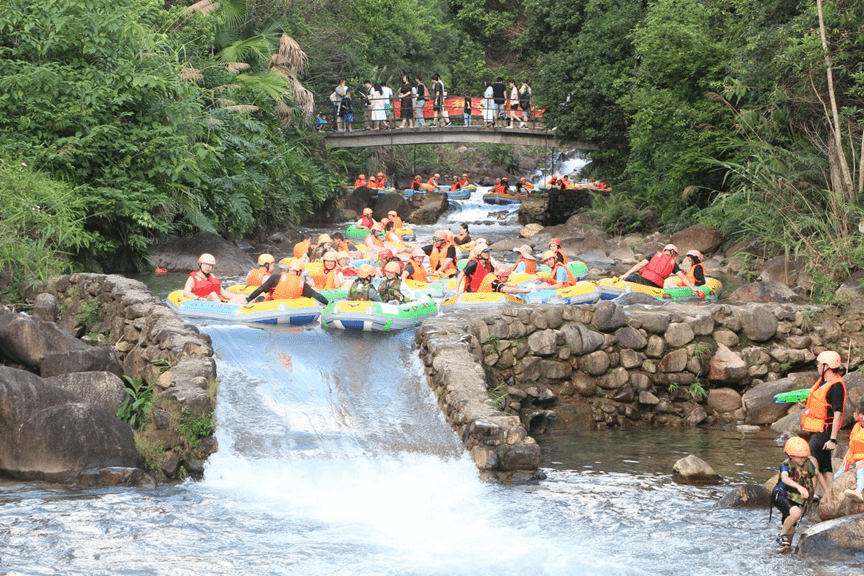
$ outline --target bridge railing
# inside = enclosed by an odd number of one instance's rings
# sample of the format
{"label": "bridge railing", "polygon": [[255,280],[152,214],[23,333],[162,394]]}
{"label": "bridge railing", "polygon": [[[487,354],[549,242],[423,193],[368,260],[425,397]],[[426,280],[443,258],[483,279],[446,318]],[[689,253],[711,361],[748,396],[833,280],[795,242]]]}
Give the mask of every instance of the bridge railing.
{"label": "bridge railing", "polygon": [[[465,96],[454,97],[449,96],[444,98],[445,123],[449,121],[449,127],[469,126],[482,127],[488,122],[486,112],[493,116],[499,111],[499,107],[490,100],[482,97],[469,97],[471,101],[471,114],[466,118],[464,111]],[[515,112],[510,107],[510,100],[500,107],[505,115],[504,119],[494,118],[496,125],[510,125],[510,114],[514,115],[512,122],[514,128],[518,128],[522,122],[532,129],[542,129],[546,127],[542,122],[543,110],[532,103],[529,111],[523,111],[520,106]],[[350,127],[354,130],[368,129],[372,123],[372,103],[374,99],[367,99],[352,95],[352,110],[353,120]],[[326,119],[326,123],[322,125],[319,119],[318,130],[337,131],[337,117],[347,110],[338,103],[331,103],[326,99],[316,106],[318,114]],[[394,95],[387,120],[383,121],[385,128],[399,129],[402,123],[401,112],[402,104],[398,96]],[[425,100],[421,115],[428,127],[435,119],[434,100]],[[416,119],[416,100],[411,109]],[[343,129],[348,130],[347,122]]]}

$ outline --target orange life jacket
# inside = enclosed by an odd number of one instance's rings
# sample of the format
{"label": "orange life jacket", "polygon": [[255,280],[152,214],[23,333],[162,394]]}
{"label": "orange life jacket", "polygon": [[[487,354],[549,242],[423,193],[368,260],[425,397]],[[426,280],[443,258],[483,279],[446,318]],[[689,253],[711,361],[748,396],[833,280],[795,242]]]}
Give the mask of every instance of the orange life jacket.
{"label": "orange life jacket", "polygon": [[505,194],[508,188],[501,184],[496,184],[493,190],[493,193],[498,194]]}
{"label": "orange life jacket", "polygon": [[527,259],[520,255],[520,256],[514,265],[514,269],[518,266],[520,262],[525,262],[525,273],[530,274],[535,274],[537,270],[537,264],[536,260]]}
{"label": "orange life jacket", "polygon": [[[384,247],[384,243],[376,234],[372,233],[366,236],[365,243],[370,246]],[[371,245],[369,243],[371,237]]]}
{"label": "orange life jacket", "polygon": [[366,180],[361,178],[357,178],[357,180],[355,180],[354,187],[356,188],[368,185]]}
{"label": "orange life jacket", "polygon": [[340,252],[350,252],[351,248],[347,240],[343,240],[335,242],[335,251]]}
{"label": "orange life jacket", "polygon": [[452,183],[449,189],[451,191],[457,191],[461,189],[461,184],[457,182],[456,183]]}
{"label": "orange life jacket", "polygon": [[260,268],[255,268],[248,273],[246,279],[245,283],[249,286],[261,286],[263,283],[265,277],[270,273]]}
{"label": "orange life jacket", "polygon": [[701,268],[703,278],[705,277],[705,273],[704,264],[700,262],[692,265],[688,271],[686,272],[686,276],[695,287],[697,280],[695,276],[695,271],[697,267]]}
{"label": "orange life jacket", "polygon": [[320,272],[308,275],[313,282],[316,289],[336,289],[335,281],[339,270],[335,267],[331,270],[327,271],[322,268]]}
{"label": "orange life jacket", "polygon": [[477,292],[480,293],[487,292],[485,293],[495,292],[493,286],[493,282],[497,280],[496,276],[492,273],[487,273],[480,283],[479,287],[477,288]]}
{"label": "orange life jacket", "polygon": [[526,182],[522,184],[522,187],[527,190],[533,190],[534,188],[533,184]]}
{"label": "orange life jacket", "polygon": [[662,288],[665,280],[673,271],[676,263],[674,258],[664,252],[657,252],[649,261],[649,263],[639,273],[642,277],[656,285],[658,287]]}
{"label": "orange life jacket", "polygon": [[394,228],[397,230],[403,228],[403,222],[401,218],[397,215],[395,216],[390,217],[390,221],[394,223]]}
{"label": "orange life jacket", "polygon": [[189,276],[193,278],[194,284],[192,289],[192,293],[200,297],[206,297],[211,293],[216,293],[217,295],[221,295],[221,284],[217,277],[211,273],[209,277],[202,278],[198,270],[191,272]]}
{"label": "orange life jacket", "polygon": [[493,268],[490,260],[485,264],[478,259],[472,259],[476,264],[475,273],[469,277],[466,273],[466,280],[465,291],[473,293],[481,291],[480,289],[487,276],[492,275],[494,280]]}
{"label": "orange life jacket", "polygon": [[563,253],[564,252],[557,247],[555,249],[556,255],[556,259],[560,257],[559,262],[563,264],[567,264],[568,260],[567,256]]}
{"label": "orange life jacket", "polygon": [[562,269],[566,272],[567,278],[563,285],[567,286],[571,286],[577,283],[575,279],[568,268],[563,264],[557,261],[554,267],[550,271],[550,278],[555,282],[557,282],[556,278],[558,269]]}
{"label": "orange life jacket", "polygon": [[427,185],[432,186],[437,188],[438,184],[437,178],[436,180],[434,176],[432,177],[430,177],[427,181]]}
{"label": "orange life jacket", "polygon": [[859,422],[856,422],[850,433],[849,442],[849,453],[845,461],[845,467],[847,471],[856,461],[864,459],[864,429]]}
{"label": "orange life jacket", "polygon": [[294,258],[301,258],[307,255],[309,248],[311,244],[311,240],[304,240],[294,245],[293,254]]}
{"label": "orange life jacket", "polygon": [[835,383],[839,382],[843,389],[843,400],[845,405],[846,396],[847,392],[844,379],[841,376],[827,382],[823,385],[820,378],[813,386],[807,400],[806,405],[801,417],[801,429],[806,432],[817,433],[823,432],[830,424],[828,417],[828,409],[830,405],[827,399],[827,395]]}
{"label": "orange life jacket", "polygon": [[370,177],[366,185],[369,188],[377,189],[378,187],[378,183],[375,177]]}
{"label": "orange life jacket", "polygon": [[423,266],[411,260],[410,264],[412,268],[412,272],[407,278],[412,280],[424,282],[428,282],[427,275],[425,270]]}
{"label": "orange life jacket", "polygon": [[268,300],[293,299],[302,297],[304,282],[300,276],[282,271],[278,284],[269,292]]}
{"label": "orange life jacket", "polygon": [[459,181],[459,185],[464,188],[470,185],[469,181],[468,179],[464,179]]}
{"label": "orange life jacket", "polygon": [[442,275],[448,277],[454,275],[458,270],[455,264],[452,260],[445,270],[440,268],[447,259],[447,253],[452,244],[453,243],[447,242],[443,244],[442,248],[438,249],[433,246],[429,256],[430,264],[430,268],[432,272],[437,272]]}

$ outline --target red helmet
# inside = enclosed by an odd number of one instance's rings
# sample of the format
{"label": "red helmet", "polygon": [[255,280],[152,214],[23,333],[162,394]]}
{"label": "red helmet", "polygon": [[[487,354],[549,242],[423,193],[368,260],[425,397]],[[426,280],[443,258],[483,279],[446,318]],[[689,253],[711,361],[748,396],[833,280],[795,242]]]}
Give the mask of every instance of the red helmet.
{"label": "red helmet", "polygon": [[786,441],[784,447],[784,451],[788,456],[801,457],[808,457],[811,452],[808,442],[801,437],[795,436]]}
{"label": "red helmet", "polygon": [[549,242],[550,245],[556,245],[559,249],[562,245],[561,241],[557,238],[551,238]]}
{"label": "red helmet", "polygon": [[387,259],[395,257],[391,249],[384,249],[379,252],[379,257],[382,259]]}

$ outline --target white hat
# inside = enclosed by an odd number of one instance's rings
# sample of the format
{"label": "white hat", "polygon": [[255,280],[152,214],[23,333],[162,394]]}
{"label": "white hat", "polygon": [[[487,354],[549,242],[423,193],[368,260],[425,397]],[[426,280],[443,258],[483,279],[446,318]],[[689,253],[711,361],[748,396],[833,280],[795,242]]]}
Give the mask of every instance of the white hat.
{"label": "white hat", "polygon": [[513,251],[519,253],[527,259],[532,260],[536,260],[536,258],[534,257],[532,248],[526,244],[518,248],[514,248]]}

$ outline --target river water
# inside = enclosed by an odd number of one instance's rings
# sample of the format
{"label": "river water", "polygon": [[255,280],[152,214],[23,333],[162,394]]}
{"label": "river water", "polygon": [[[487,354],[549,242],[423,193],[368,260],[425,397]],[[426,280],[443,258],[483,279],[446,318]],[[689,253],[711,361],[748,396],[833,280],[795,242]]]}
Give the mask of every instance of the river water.
{"label": "river water", "polygon": [[[46,483],[0,482],[0,574],[250,575],[623,575],[860,574],[858,564],[818,564],[772,553],[780,517],[768,525],[768,510],[719,510],[714,504],[727,490],[743,482],[763,482],[783,457],[771,433],[726,430],[586,432],[540,438],[545,479],[515,486],[483,482],[438,408],[413,345],[414,332],[383,334],[211,324],[200,325],[213,339],[220,379],[217,413],[219,450],[208,461],[203,480],[149,489],[82,489]],[[719,487],[678,486],[670,479],[673,462],[691,452],[706,460],[725,478]]]}

